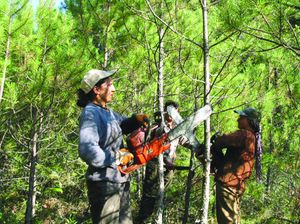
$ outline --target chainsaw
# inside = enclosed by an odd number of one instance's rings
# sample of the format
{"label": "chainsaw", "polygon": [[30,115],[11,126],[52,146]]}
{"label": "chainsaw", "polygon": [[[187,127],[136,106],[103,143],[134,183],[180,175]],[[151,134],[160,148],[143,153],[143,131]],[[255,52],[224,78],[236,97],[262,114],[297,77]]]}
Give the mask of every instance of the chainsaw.
{"label": "chainsaw", "polygon": [[120,172],[124,174],[128,174],[134,171],[144,165],[151,160],[170,148],[172,141],[182,136],[186,136],[195,149],[199,143],[193,134],[193,130],[202,122],[208,118],[212,114],[212,109],[210,105],[206,105],[195,112],[184,120],[180,117],[179,113],[174,111],[175,108],[167,108],[168,112],[173,119],[174,116],[175,123],[178,125],[167,133],[162,134],[161,136],[155,137],[151,140],[147,140],[147,133],[153,131],[157,126],[151,127],[149,126],[138,129],[130,134],[127,139],[129,151],[134,154],[134,159],[132,163],[127,166],[118,165],[118,168]]}

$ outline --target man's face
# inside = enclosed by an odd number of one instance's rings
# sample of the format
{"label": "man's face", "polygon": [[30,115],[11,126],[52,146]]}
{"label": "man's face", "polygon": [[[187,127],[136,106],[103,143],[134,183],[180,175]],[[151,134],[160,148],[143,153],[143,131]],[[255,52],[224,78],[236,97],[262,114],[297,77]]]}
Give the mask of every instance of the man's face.
{"label": "man's face", "polygon": [[[173,122],[173,118],[166,112],[165,113],[165,121],[169,123]],[[178,108],[175,108],[177,112],[178,110],[179,112]]]}
{"label": "man's face", "polygon": [[173,121],[172,117],[167,113],[165,113],[165,118],[166,122],[170,123],[171,122]]}
{"label": "man's face", "polygon": [[105,103],[108,103],[112,101],[113,100],[113,96],[115,91],[115,87],[114,87],[112,78],[110,76],[100,87],[96,87],[98,91],[98,95],[100,96],[100,100]]}
{"label": "man's face", "polygon": [[249,125],[249,124],[248,120],[246,116],[240,116],[237,121],[238,121],[238,128],[241,129],[248,129]]}

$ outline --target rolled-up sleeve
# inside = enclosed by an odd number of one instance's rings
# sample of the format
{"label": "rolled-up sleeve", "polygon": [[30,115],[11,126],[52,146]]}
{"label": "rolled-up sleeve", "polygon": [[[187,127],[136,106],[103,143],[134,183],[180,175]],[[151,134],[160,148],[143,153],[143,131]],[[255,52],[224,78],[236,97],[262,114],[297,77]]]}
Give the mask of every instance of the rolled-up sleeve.
{"label": "rolled-up sleeve", "polygon": [[99,136],[101,136],[101,134],[98,129],[97,122],[99,122],[93,111],[86,111],[82,116],[81,118],[80,125],[79,156],[89,165],[96,167],[103,167],[111,164],[112,160],[111,156],[106,155],[105,151],[99,146]]}

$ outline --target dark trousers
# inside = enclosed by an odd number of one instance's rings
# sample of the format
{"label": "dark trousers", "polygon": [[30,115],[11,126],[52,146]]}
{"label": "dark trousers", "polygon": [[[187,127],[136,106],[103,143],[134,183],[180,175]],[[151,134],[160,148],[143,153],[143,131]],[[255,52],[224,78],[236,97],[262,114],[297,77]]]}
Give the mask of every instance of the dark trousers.
{"label": "dark trousers", "polygon": [[[136,222],[137,224],[141,224],[145,223],[148,218],[153,214],[156,206],[156,202],[158,197],[159,191],[159,166],[158,159],[156,158],[150,161],[149,161],[146,167],[145,178],[144,177],[143,188],[143,192],[141,200],[140,205],[138,216]],[[173,175],[173,171],[167,170],[164,173],[164,179],[165,187],[167,187],[171,182]]]}
{"label": "dark trousers", "polygon": [[130,183],[126,182],[121,184],[104,181],[87,181],[88,192],[88,196],[89,200],[91,213],[93,224],[132,224],[132,219],[130,207],[130,200],[129,193]]}

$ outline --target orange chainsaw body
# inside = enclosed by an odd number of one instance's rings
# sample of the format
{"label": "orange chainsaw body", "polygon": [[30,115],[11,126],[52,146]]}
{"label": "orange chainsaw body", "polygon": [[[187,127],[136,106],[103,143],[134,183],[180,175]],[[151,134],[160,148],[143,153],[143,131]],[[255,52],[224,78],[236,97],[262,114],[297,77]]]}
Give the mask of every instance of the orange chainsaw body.
{"label": "orange chainsaw body", "polygon": [[134,163],[125,168],[126,167],[119,166],[120,173],[121,172],[125,174],[129,173],[135,170],[140,167],[170,148],[170,143],[168,143],[167,138],[168,138],[168,134],[163,134],[163,135],[159,137],[155,137],[154,139],[149,142],[145,143],[145,131],[142,127],[129,135],[128,139],[127,139],[129,150],[134,156]]}

